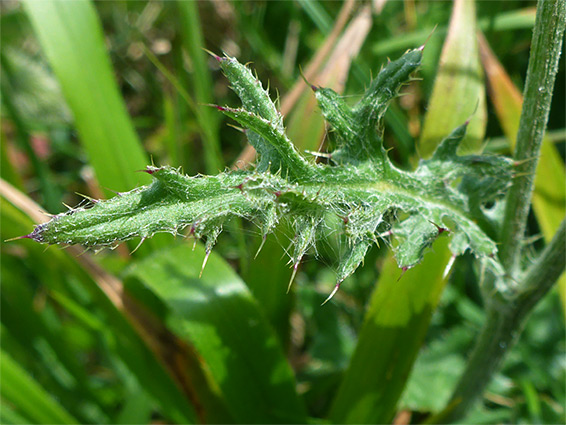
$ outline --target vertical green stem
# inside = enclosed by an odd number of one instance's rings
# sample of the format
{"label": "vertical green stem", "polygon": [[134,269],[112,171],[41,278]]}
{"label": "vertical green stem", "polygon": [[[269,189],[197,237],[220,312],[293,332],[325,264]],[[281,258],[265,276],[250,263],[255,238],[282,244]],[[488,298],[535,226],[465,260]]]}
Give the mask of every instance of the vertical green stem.
{"label": "vertical green stem", "polygon": [[514,158],[517,162],[517,176],[509,192],[506,205],[504,225],[502,230],[500,258],[507,272],[513,276],[519,263],[521,250],[530,204],[538,158],[550,109],[555,78],[557,71],[566,19],[564,0],[539,0],[537,7],[537,12],[524,94],[524,98]]}
{"label": "vertical green stem", "polygon": [[512,300],[506,300],[500,296],[496,296],[489,301],[486,321],[471,355],[464,373],[461,377],[452,397],[451,402],[445,412],[431,419],[431,423],[445,423],[456,422],[462,419],[473,404],[483,393],[485,388],[500,365],[505,355],[517,340],[527,316],[540,299],[550,290],[564,269],[566,249],[566,221],[563,221],[559,229],[551,242],[545,249],[537,261],[526,272],[518,285],[519,291],[514,295]]}
{"label": "vertical green stem", "polygon": [[507,285],[504,293],[494,284],[495,276],[487,284],[496,292],[486,300],[486,321],[472,352],[466,369],[460,379],[447,409],[439,415],[431,418],[430,422],[443,423],[456,422],[464,418],[468,411],[482,394],[510,348],[518,338],[526,318],[532,309],[554,284],[564,269],[565,240],[566,228],[564,220],[551,243],[547,246],[538,260],[528,271],[520,276],[518,268],[521,252],[521,242],[524,236],[540,149],[548,117],[565,24],[565,0],[540,0],[538,6],[524,96],[524,101],[517,140],[515,158],[518,164],[516,178],[507,198],[504,224],[502,230],[500,258],[507,272],[519,281],[512,287]]}
{"label": "vertical green stem", "polygon": [[486,321],[470,357],[465,372],[461,377],[447,409],[437,417],[433,418],[431,423],[455,423],[464,418],[468,411],[482,394],[494,373],[498,370],[502,360],[509,347],[513,345],[517,337],[517,328],[522,325],[522,321],[514,315],[512,311],[494,308],[488,310]]}

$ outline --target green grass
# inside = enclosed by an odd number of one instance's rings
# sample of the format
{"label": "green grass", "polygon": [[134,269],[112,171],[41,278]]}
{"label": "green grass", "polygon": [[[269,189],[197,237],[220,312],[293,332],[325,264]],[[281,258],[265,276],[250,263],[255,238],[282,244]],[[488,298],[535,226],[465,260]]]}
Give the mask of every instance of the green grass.
{"label": "green grass", "polygon": [[[130,256],[137,243],[98,253],[44,247],[29,240],[1,243],[2,370],[0,415],[3,423],[262,423],[391,422],[400,411],[408,411],[416,424],[445,409],[487,314],[481,283],[484,272],[470,254],[458,258],[448,279],[442,277],[451,256],[444,238],[436,242],[420,264],[402,275],[387,246],[373,247],[356,273],[345,281],[330,303],[320,306],[335,283],[336,270],[349,248],[331,229],[303,259],[290,292],[286,293],[292,270],[288,264],[295,233],[283,227],[269,237],[255,260],[263,232],[251,223],[232,222],[221,236],[199,280],[204,247],[180,236],[161,235]],[[237,56],[242,63],[250,62],[273,96],[283,99],[330,33],[343,4],[336,2],[150,2],[26,1],[1,7],[2,79],[2,179],[25,193],[20,197],[1,184],[1,240],[27,235],[41,218],[34,200],[51,214],[82,202],[76,191],[94,198],[108,197],[152,181],[142,170],[149,164],[183,166],[185,172],[213,174],[232,164],[246,145],[246,137],[207,104],[239,105],[218,65],[203,49]],[[428,129],[448,131],[472,116],[480,121],[473,133],[488,141],[513,138],[507,113],[517,106],[501,107],[507,92],[488,91],[485,104],[478,102],[488,85],[482,77],[469,81],[469,73],[438,74],[438,61],[451,51],[444,43],[452,11],[448,3],[415,2],[387,2],[381,15],[373,15],[372,27],[351,65],[343,93],[348,104],[355,104],[388,58],[394,59],[427,41],[422,68],[385,117],[384,139],[398,168],[414,170]],[[565,421],[564,304],[553,290],[534,308],[522,335],[465,421],[472,423],[557,423]],[[515,90],[523,92],[535,13],[519,1],[475,3],[477,21]],[[536,183],[534,213],[528,222],[525,266],[541,251],[559,225],[565,206],[544,197],[545,192],[559,198],[564,171],[564,138],[552,145],[552,159],[542,156],[544,178]],[[320,142],[307,135],[320,133],[320,108],[307,105],[309,89],[307,85],[297,113],[285,123],[298,149],[318,149]],[[562,57],[548,129],[564,130],[564,61]],[[473,44],[474,15],[470,12],[460,34]],[[323,152],[336,146],[335,133],[326,130]],[[506,153],[513,140],[487,147]],[[442,85],[463,88],[448,97]],[[298,45],[293,58],[285,47],[293,41]],[[456,61],[473,58],[471,46]],[[557,207],[551,215],[543,206],[545,201]],[[285,63],[296,63],[291,75]]]}

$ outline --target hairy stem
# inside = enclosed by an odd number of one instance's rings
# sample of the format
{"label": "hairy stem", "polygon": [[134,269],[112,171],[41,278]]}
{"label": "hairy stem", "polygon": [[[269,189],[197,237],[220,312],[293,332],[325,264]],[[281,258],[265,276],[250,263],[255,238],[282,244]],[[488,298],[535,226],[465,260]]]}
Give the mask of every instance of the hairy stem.
{"label": "hairy stem", "polygon": [[433,419],[438,423],[447,423],[456,422],[462,419],[475,402],[482,394],[507,353],[517,340],[527,317],[537,303],[552,287],[565,268],[566,240],[566,219],[562,224],[551,242],[545,249],[537,261],[529,268],[520,281],[518,287],[521,288],[515,295],[512,300],[505,300],[500,297],[495,297],[488,305],[486,321],[471,355],[465,371],[461,377],[447,409],[445,413]]}
{"label": "hairy stem", "polygon": [[551,243],[545,249],[535,264],[522,274],[519,268],[521,255],[521,242],[524,236],[540,149],[549,113],[555,77],[557,70],[565,23],[565,0],[539,0],[528,70],[523,107],[514,158],[517,164],[517,176],[508,194],[502,230],[500,258],[507,275],[501,278],[490,274],[484,287],[493,292],[486,300],[486,322],[472,351],[469,361],[446,410],[430,420],[439,423],[456,422],[464,418],[477,399],[483,394],[494,373],[498,370],[507,352],[517,340],[527,316],[537,303],[550,289],[564,269],[565,239],[566,228],[564,221]]}
{"label": "hairy stem", "polygon": [[566,19],[564,0],[546,0],[538,2],[536,20],[524,94],[524,99],[514,158],[518,164],[517,177],[508,194],[501,240],[500,260],[510,276],[514,274],[519,263],[521,244],[525,231],[527,216],[529,211],[537,163],[545,128],[548,120],[555,78],[557,71]]}

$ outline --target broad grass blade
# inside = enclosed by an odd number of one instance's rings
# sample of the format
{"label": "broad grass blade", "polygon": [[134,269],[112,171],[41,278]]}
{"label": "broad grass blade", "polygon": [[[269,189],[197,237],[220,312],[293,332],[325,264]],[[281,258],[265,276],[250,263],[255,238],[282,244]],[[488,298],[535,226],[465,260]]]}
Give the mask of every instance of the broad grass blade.
{"label": "broad grass blade", "polygon": [[403,274],[392,255],[389,256],[381,272],[380,279],[371,298],[355,351],[331,409],[330,418],[333,423],[390,423],[394,416],[397,403],[405,386],[406,380],[425,336],[431,316],[436,307],[446,281],[443,274],[451,255],[448,248],[448,238],[443,238],[435,243],[434,250],[426,254],[422,263]]}
{"label": "broad grass blade", "polygon": [[219,256],[211,252],[200,280],[201,265],[191,260],[196,256],[203,258],[206,254],[199,244],[193,253],[190,246],[180,245],[157,253],[137,263],[127,276],[128,287],[145,286],[162,302],[163,319],[171,331],[179,338],[194,347],[205,369],[209,371],[209,378],[217,387],[235,421],[239,423],[304,423],[306,419],[305,407],[296,394],[293,374],[284,356],[278,340],[245,284]]}
{"label": "broad grass blade", "polygon": [[23,369],[18,364],[8,353],[2,351],[0,354],[0,374],[3,378],[0,382],[0,392],[2,399],[8,401],[19,414],[31,423],[75,424],[80,422],[74,418],[59,404]]}
{"label": "broad grass blade", "polygon": [[[12,244],[19,244],[23,254],[34,267],[31,271],[24,266],[11,272],[25,276],[31,274],[35,284],[55,293],[59,293],[63,290],[66,279],[70,279],[74,285],[80,286],[74,291],[84,291],[96,303],[98,310],[97,320],[81,315],[78,309],[59,295],[57,299],[65,313],[70,316],[79,318],[89,331],[97,333],[105,333],[108,340],[108,355],[121,361],[127,368],[150,397],[158,410],[169,420],[180,423],[195,423],[197,416],[182,389],[182,385],[176,382],[166,369],[167,364],[151,349],[160,348],[155,344],[151,345],[152,337],[157,340],[164,335],[152,335],[147,322],[140,325],[132,313],[131,304],[123,293],[120,282],[115,278],[107,273],[91,260],[88,253],[81,255],[82,248],[71,247],[66,250],[46,249],[25,239]],[[33,226],[33,222],[42,222],[42,214],[39,206],[5,182],[0,180],[0,193],[3,205],[1,217],[2,239],[17,237],[26,233]],[[67,369],[72,371],[76,369],[60,350],[56,340],[48,341],[51,350],[64,362]],[[3,325],[11,328],[24,325],[22,321],[18,322],[11,320]],[[3,245],[3,263],[10,257]],[[66,295],[70,298],[77,294],[73,292]],[[2,320],[9,319],[3,313]],[[26,332],[30,332],[33,328],[27,327]],[[46,423],[59,423],[56,421],[47,421]],[[65,270],[63,278],[60,271]],[[35,308],[28,304],[29,309]]]}
{"label": "broad grass blade", "polygon": [[149,182],[149,176],[134,172],[145,167],[148,161],[139,141],[114,78],[100,23],[92,3],[86,0],[68,1],[47,0],[43,1],[24,1],[25,9],[31,21],[37,37],[60,84],[64,95],[73,114],[78,133],[101,186],[116,191],[126,191],[140,184]]}

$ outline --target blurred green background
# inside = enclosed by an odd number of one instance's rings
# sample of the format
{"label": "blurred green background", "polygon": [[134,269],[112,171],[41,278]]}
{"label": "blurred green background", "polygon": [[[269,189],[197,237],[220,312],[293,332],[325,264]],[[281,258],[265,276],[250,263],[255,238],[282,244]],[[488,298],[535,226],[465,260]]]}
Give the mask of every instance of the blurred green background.
{"label": "blurred green background", "polygon": [[[204,252],[190,240],[159,234],[130,256],[138,241],[93,255],[72,249],[46,248],[27,240],[1,244],[1,423],[327,423],[354,417],[356,422],[419,422],[445,407],[484,317],[478,284],[480,272],[470,255],[459,258],[443,291],[441,246],[398,283],[439,288],[423,325],[408,321],[401,330],[359,337],[363,322],[375,312],[376,282],[386,287],[388,247],[372,248],[361,268],[344,283],[332,303],[319,307],[335,284],[334,266],[346,247],[334,231],[321,236],[318,250],[303,261],[291,292],[285,293],[291,272],[285,251],[292,236],[286,228],[269,237],[255,260],[254,256],[262,241],[259,228],[236,220],[221,236],[202,278],[198,279]],[[189,1],[21,2],[0,2],[2,123],[1,130],[1,240],[28,234],[41,218],[32,200],[53,215],[85,201],[78,193],[97,199],[150,182],[148,175],[134,172],[149,164],[181,166],[187,174],[212,174],[254,158],[246,148],[245,136],[207,104],[240,105],[216,63],[203,49],[234,56],[252,66],[273,97],[279,97],[291,139],[301,151],[332,149],[332,135],[325,128],[301,71],[310,82],[333,87],[355,102],[384,63],[426,42],[424,62],[418,76],[391,105],[384,122],[384,140],[398,166],[411,170],[423,150],[421,132],[427,124],[451,132],[427,113],[452,111],[445,101],[433,103],[435,81],[452,11],[452,2],[381,1],[367,2],[281,1]],[[565,349],[564,300],[555,290],[542,301],[480,404],[466,420],[471,423],[563,423],[565,419]],[[473,115],[486,152],[510,154],[527,64],[536,3],[512,0],[503,2],[477,2],[474,13],[466,17],[469,37],[480,27],[494,56],[484,60],[476,95],[457,99],[467,107],[453,115],[458,124]],[[536,188],[563,196],[566,78],[562,56],[548,128],[547,176]],[[352,417],[339,390],[341,382],[363,383],[363,370],[384,370],[368,392],[350,396],[373,399],[366,411]],[[551,236],[553,223],[565,215],[559,204],[556,215],[542,205],[529,222],[529,241],[533,254]],[[351,359],[362,338],[377,356],[366,364],[351,364]],[[404,365],[389,383],[387,373],[397,362]],[[387,309],[403,311],[402,300],[392,299]],[[395,347],[392,357],[378,355],[385,346]],[[395,269],[388,281],[397,282],[400,272]],[[392,397],[375,396],[394,388]],[[492,71],[498,60],[503,74]],[[428,296],[415,291],[415,300]]]}

